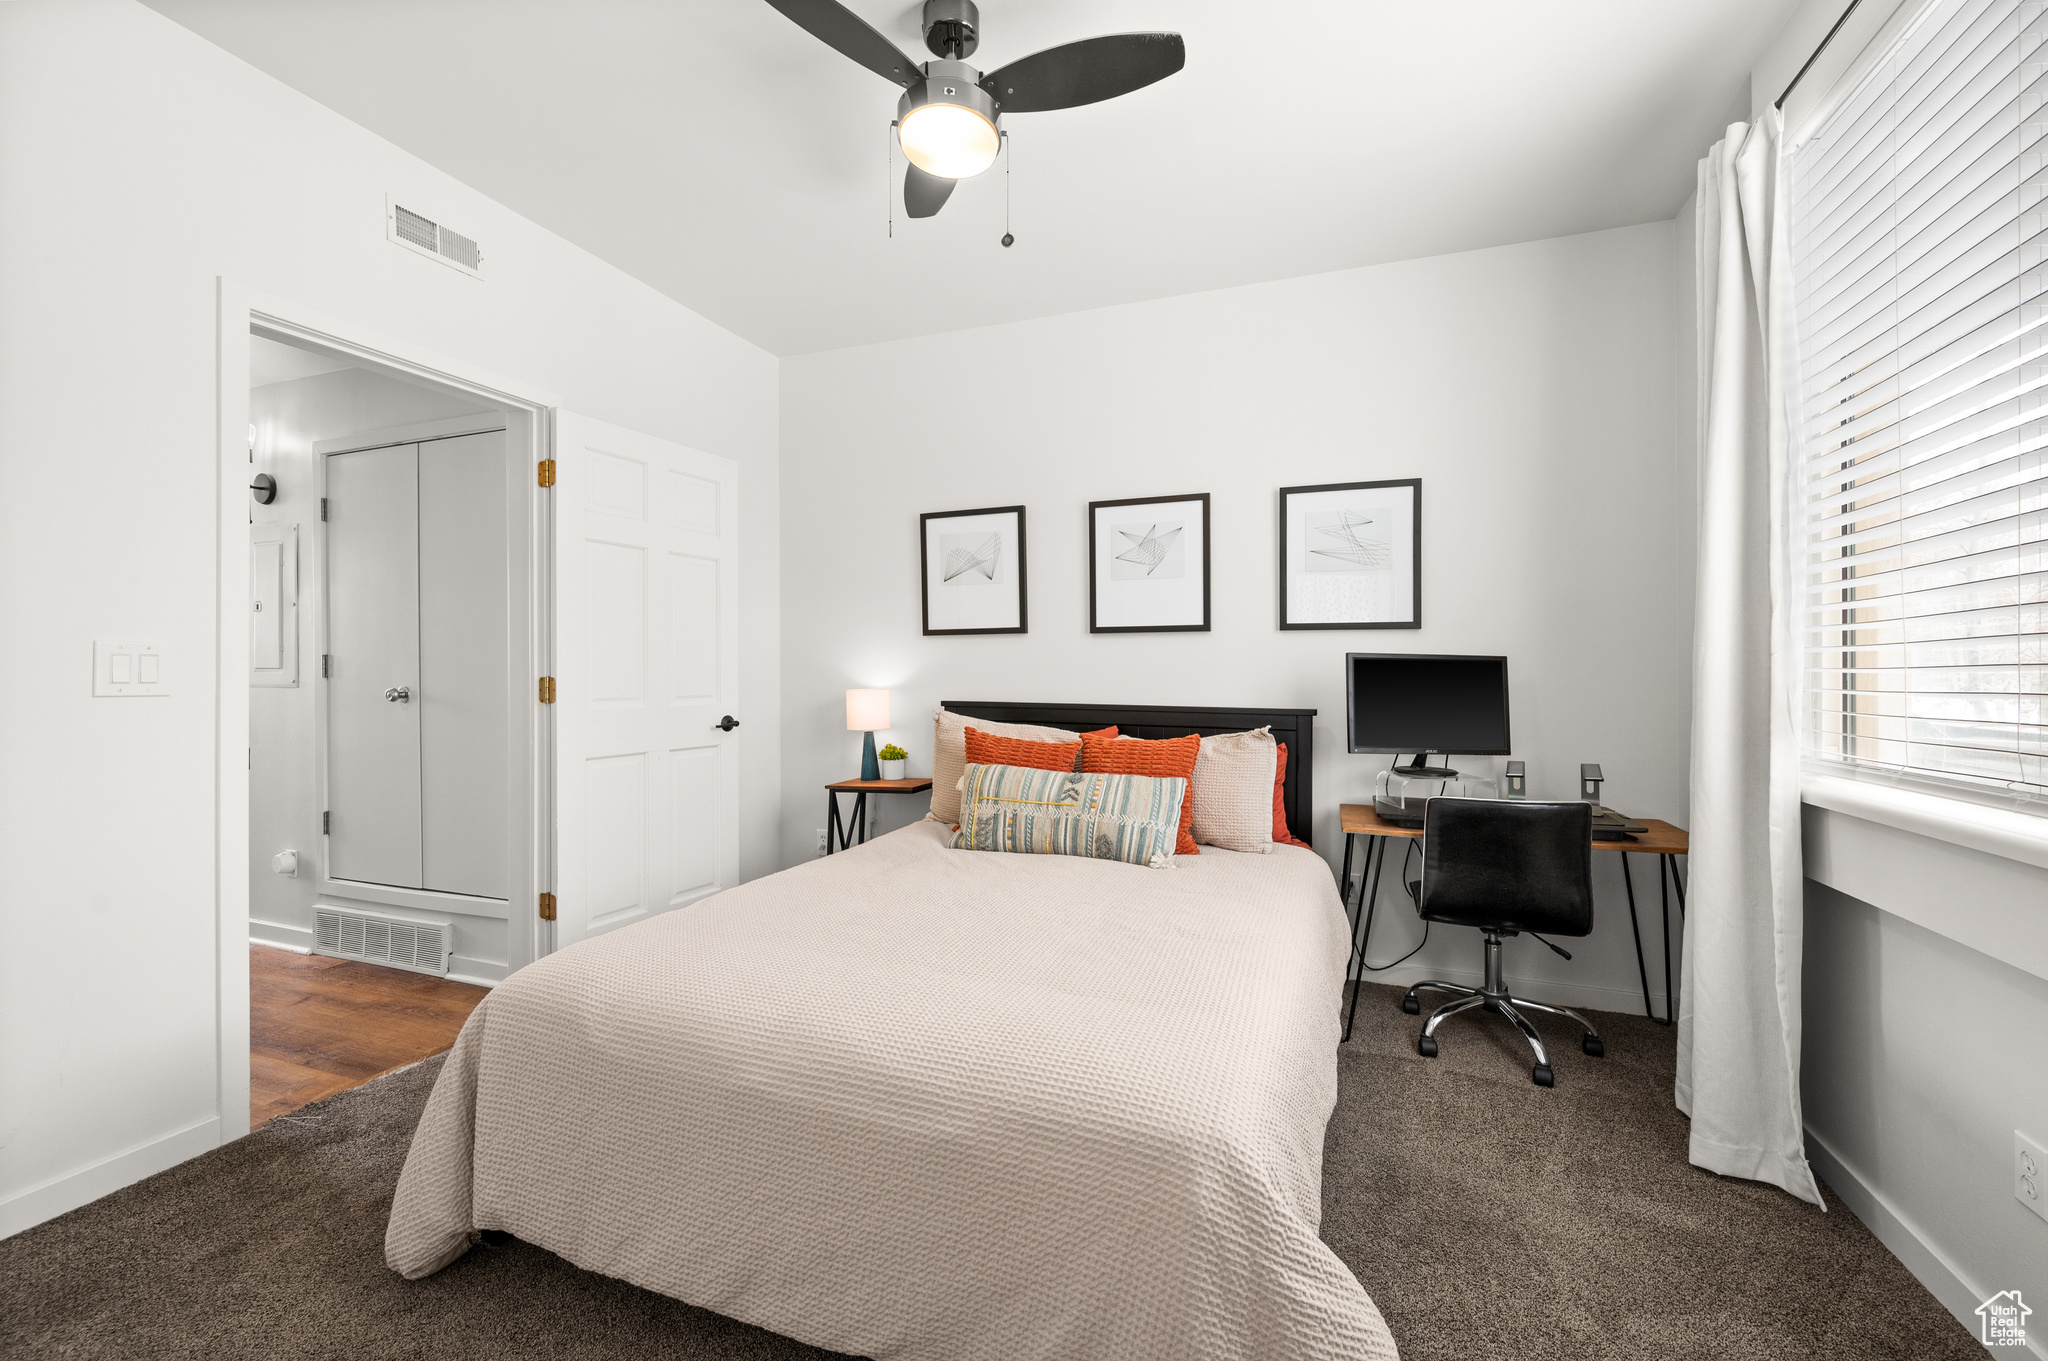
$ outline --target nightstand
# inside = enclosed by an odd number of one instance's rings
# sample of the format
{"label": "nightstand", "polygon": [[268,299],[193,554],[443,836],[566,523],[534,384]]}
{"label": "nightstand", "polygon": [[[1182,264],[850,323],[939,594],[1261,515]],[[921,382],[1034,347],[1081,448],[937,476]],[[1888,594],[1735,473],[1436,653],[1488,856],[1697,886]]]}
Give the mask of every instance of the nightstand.
{"label": "nightstand", "polygon": [[[826,834],[826,854],[832,854],[837,849],[849,849],[855,844],[854,831],[858,826],[858,843],[864,843],[867,834],[868,818],[867,800],[870,793],[916,793],[929,790],[933,784],[932,778],[926,777],[892,780],[846,780],[828,784],[828,826]],[[850,817],[842,825],[837,797],[840,792],[853,792],[855,799]]]}

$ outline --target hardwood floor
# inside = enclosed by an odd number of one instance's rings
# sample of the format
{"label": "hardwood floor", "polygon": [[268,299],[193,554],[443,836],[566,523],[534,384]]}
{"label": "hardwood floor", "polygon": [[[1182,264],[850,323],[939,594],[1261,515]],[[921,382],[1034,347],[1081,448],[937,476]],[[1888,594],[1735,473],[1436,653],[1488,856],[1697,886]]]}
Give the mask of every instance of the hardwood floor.
{"label": "hardwood floor", "polygon": [[469,1014],[489,990],[482,987],[359,962],[251,946],[251,1126],[258,1129],[283,1114],[449,1048]]}

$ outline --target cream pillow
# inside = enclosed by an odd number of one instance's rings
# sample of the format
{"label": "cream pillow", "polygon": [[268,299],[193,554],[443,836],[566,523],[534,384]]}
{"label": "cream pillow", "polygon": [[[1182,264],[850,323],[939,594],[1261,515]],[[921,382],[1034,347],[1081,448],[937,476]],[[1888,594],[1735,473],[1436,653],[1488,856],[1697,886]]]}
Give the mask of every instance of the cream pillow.
{"label": "cream pillow", "polygon": [[959,821],[961,797],[958,786],[965,769],[965,729],[969,726],[994,735],[1046,742],[1070,742],[1076,740],[1076,732],[1043,726],[1003,723],[953,714],[941,708],[935,712],[935,733],[933,745],[931,807],[928,818],[951,826]]}
{"label": "cream pillow", "polygon": [[1277,771],[1277,745],[1268,727],[1246,732],[1202,737],[1191,788],[1193,838],[1196,842],[1241,852],[1268,853],[1273,845],[1273,794]]}

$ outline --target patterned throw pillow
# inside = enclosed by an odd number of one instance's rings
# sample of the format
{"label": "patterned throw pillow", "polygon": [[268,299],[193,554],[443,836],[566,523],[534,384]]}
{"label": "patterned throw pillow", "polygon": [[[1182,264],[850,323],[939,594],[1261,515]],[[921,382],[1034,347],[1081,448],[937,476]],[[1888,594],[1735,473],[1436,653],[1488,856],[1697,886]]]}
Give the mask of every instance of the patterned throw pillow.
{"label": "patterned throw pillow", "polygon": [[[1178,777],[1193,785],[1201,738],[1194,734],[1172,739],[1148,740],[1120,737],[1107,741],[1093,733],[1083,734],[1082,771],[1089,772],[1138,774],[1160,777]],[[1193,802],[1183,799],[1176,854],[1199,855],[1192,833]]]}
{"label": "patterned throw pillow", "polygon": [[1033,854],[1073,855],[1154,867],[1168,866],[1175,851],[1187,782],[1178,778],[1047,770],[969,763],[961,780],[961,822],[950,843],[956,849]]}

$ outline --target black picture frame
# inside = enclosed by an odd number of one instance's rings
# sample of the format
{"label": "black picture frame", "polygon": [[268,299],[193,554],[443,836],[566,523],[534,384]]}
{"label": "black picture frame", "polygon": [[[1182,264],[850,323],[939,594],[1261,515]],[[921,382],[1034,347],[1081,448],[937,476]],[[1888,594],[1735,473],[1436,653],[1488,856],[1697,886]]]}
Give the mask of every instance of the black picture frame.
{"label": "black picture frame", "polygon": [[[1406,478],[1286,487],[1278,490],[1278,572],[1279,606],[1278,627],[1284,630],[1379,629],[1421,629],[1422,623],[1422,479]],[[1335,620],[1295,621],[1291,590],[1290,498],[1301,495],[1386,489],[1407,488],[1411,493],[1411,587],[1408,619],[1389,620]]]}
{"label": "black picture frame", "polygon": [[[1008,506],[921,514],[919,522],[919,552],[923,633],[928,636],[947,636],[1028,633],[1028,567],[1025,505]],[[1016,539],[1016,586],[1017,622],[1015,626],[958,628],[933,628],[931,621],[931,563],[929,550],[932,521],[993,516],[1014,514]]]}
{"label": "black picture frame", "polygon": [[[1089,502],[1088,507],[1089,629],[1093,633],[1125,633],[1211,631],[1211,498],[1209,493],[1175,495],[1128,498]],[[1100,623],[1101,589],[1097,571],[1099,510],[1146,505],[1186,504],[1199,502],[1201,510],[1201,619],[1199,623],[1144,624],[1138,625],[1105,625]]]}

